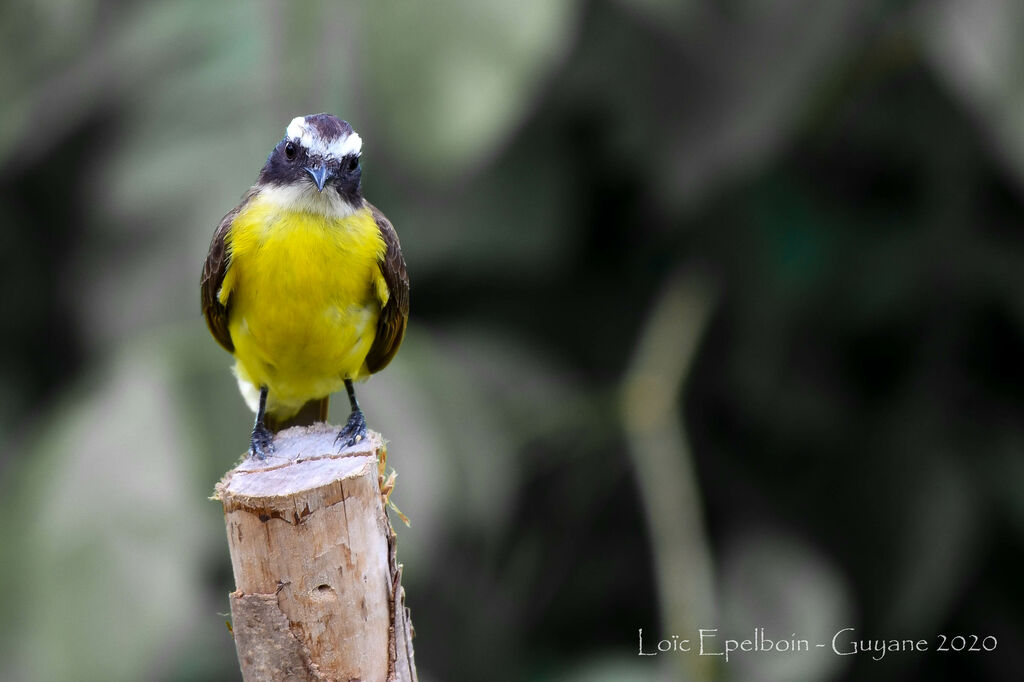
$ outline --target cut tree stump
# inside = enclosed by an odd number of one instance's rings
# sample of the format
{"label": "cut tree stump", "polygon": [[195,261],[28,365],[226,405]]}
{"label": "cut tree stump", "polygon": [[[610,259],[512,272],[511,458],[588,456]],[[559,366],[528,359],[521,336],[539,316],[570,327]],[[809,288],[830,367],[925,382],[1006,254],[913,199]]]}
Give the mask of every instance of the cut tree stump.
{"label": "cut tree stump", "polygon": [[367,440],[339,452],[334,439],[340,428],[319,424],[283,430],[274,439],[275,452],[263,462],[247,458],[217,484],[215,495],[223,504],[236,591],[230,595],[232,627],[243,678],[247,681],[280,680],[344,680],[410,682],[417,680],[412,645],[412,629],[401,583],[401,567],[396,560],[394,533],[384,508],[390,485],[383,477],[386,449],[381,435],[371,431]]}

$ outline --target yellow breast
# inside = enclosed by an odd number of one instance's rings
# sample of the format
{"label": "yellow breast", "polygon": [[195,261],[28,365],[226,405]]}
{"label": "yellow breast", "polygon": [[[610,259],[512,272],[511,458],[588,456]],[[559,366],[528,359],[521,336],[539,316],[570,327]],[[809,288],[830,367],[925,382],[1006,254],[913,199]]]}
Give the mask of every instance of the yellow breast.
{"label": "yellow breast", "polygon": [[237,215],[225,240],[231,260],[219,296],[229,310],[229,329],[235,349],[236,369],[240,382],[248,383],[257,392],[263,384],[269,388],[268,413],[286,419],[305,402],[338,391],[346,378],[361,379],[366,373],[364,363],[375,336],[376,324],[388,292],[378,265],[386,247],[371,213],[365,209],[340,217],[289,209],[258,196]]}

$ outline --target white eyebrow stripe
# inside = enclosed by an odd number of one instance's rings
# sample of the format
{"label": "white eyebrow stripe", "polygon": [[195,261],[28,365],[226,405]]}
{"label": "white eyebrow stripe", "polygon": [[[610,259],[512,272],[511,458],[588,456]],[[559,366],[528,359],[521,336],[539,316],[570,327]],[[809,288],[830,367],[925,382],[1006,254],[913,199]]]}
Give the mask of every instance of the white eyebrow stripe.
{"label": "white eyebrow stripe", "polygon": [[[292,119],[286,130],[286,136],[290,139],[294,139],[298,138],[301,142],[303,135],[308,134],[308,128],[305,123],[305,117],[299,116]],[[310,139],[313,136],[309,135]]]}
{"label": "white eyebrow stripe", "polygon": [[360,154],[362,143],[361,137],[354,131],[347,136],[334,141],[328,146],[327,150],[328,154],[334,155],[336,157],[341,158],[350,154]]}
{"label": "white eyebrow stripe", "polygon": [[306,124],[304,116],[298,116],[291,121],[286,130],[286,135],[288,139],[296,140],[314,154],[339,158],[352,154],[358,155],[361,151],[362,142],[361,138],[357,133],[353,132],[346,136],[333,140],[328,143],[312,128]]}

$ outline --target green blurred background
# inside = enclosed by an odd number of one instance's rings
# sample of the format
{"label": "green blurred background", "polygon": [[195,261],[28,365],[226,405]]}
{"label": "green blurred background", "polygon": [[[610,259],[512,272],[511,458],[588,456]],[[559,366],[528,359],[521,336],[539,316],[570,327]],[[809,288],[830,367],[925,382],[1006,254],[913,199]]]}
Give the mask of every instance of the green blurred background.
{"label": "green blurred background", "polygon": [[[728,0],[566,0],[303,3],[114,2],[110,0],[7,1],[0,10],[0,232],[4,284],[0,291],[0,680],[232,680],[239,676],[225,617],[232,582],[220,507],[206,496],[246,447],[251,420],[229,372],[230,357],[209,337],[199,312],[198,279],[212,230],[249,185],[292,116],[327,110],[349,120],[364,139],[364,191],[398,227],[412,280],[410,330],[396,362],[359,392],[371,423],[389,438],[398,504],[413,520],[399,542],[422,680],[860,680],[1017,679],[1024,667],[1021,575],[1024,541],[1024,201],[1024,5],[1002,1]],[[762,626],[768,636],[826,642],[842,627],[876,639],[995,635],[995,652],[866,656],[749,654],[722,661],[683,654],[638,657],[638,628],[649,639],[695,636],[699,626],[742,640]]]}

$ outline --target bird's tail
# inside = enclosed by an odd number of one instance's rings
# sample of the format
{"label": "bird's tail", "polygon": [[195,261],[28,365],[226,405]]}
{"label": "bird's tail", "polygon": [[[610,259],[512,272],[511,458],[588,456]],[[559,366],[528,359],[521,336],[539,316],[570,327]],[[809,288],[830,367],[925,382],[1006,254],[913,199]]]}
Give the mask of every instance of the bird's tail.
{"label": "bird's tail", "polygon": [[265,423],[268,429],[275,433],[293,426],[307,426],[319,422],[326,422],[328,417],[329,395],[322,398],[309,401],[293,416],[287,419],[278,420],[269,414],[265,416]]}

